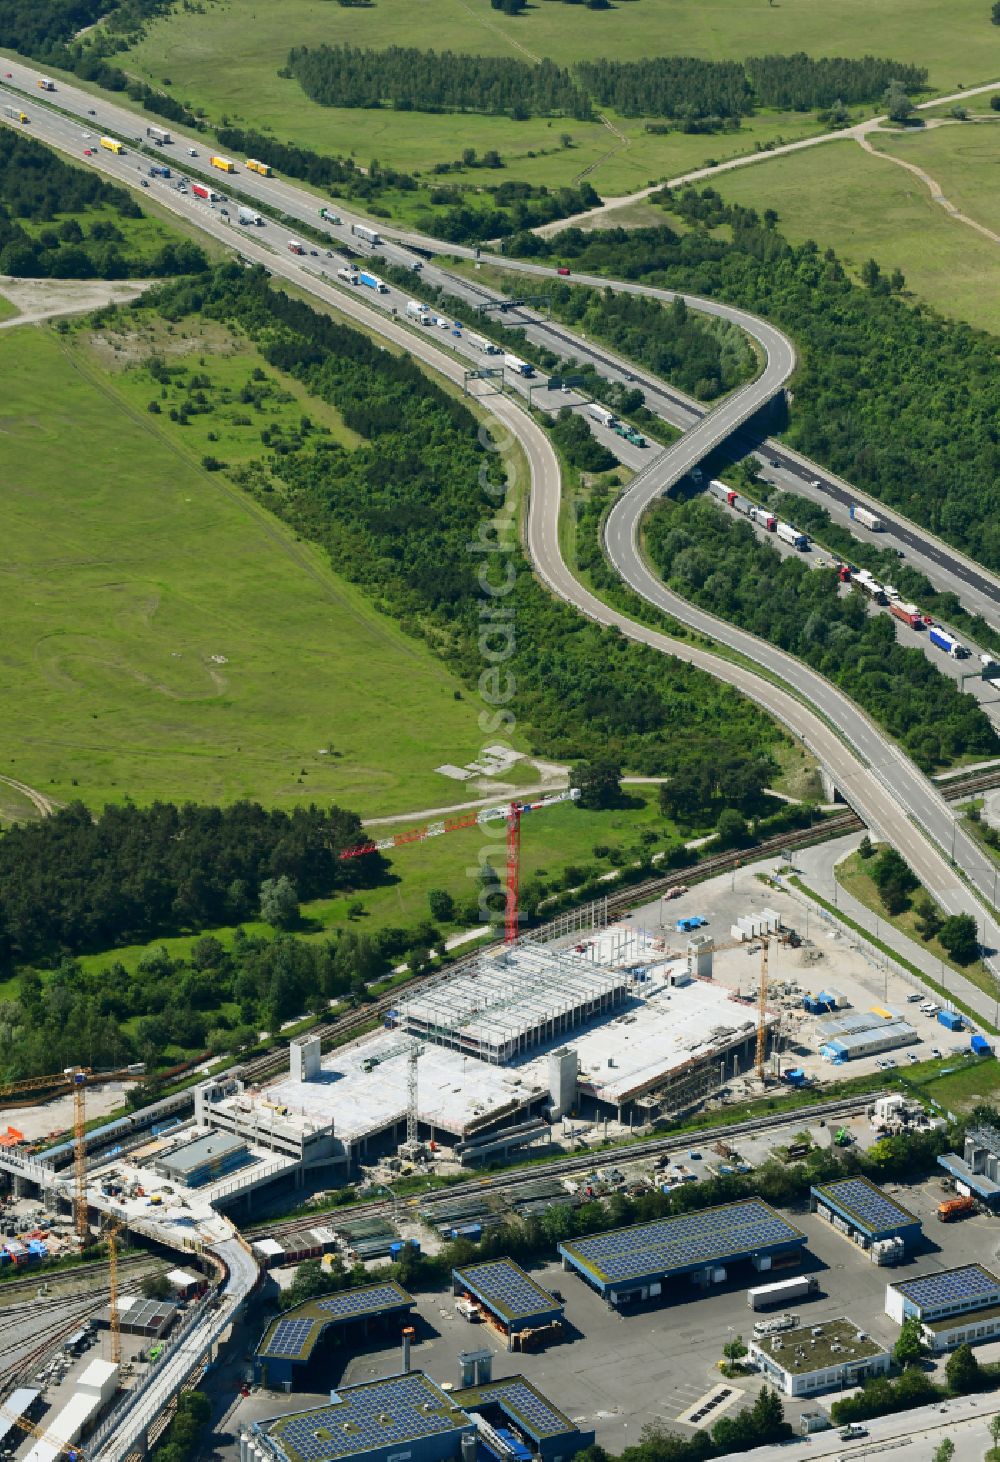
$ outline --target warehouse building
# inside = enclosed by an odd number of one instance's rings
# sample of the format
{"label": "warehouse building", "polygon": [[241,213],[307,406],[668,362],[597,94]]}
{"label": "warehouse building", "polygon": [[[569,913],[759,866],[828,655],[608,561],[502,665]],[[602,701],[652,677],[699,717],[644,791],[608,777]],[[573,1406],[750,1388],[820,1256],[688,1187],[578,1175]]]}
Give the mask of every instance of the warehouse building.
{"label": "warehouse building", "polygon": [[254,1364],[255,1378],[261,1384],[272,1389],[291,1390],[296,1367],[303,1367],[309,1362],[318,1343],[328,1330],[368,1334],[373,1328],[395,1326],[408,1317],[416,1302],[394,1280],[357,1288],[305,1302],[270,1322],[257,1347]]}
{"label": "warehouse building", "polygon": [[1000,1337],[1000,1280],[983,1266],[969,1265],[887,1285],[885,1312],[899,1324],[913,1316],[920,1321],[925,1342],[933,1353],[942,1352],[966,1343],[977,1344]]}
{"label": "warehouse building", "polygon": [[749,1261],[758,1272],[767,1272],[777,1263],[795,1262],[803,1252],[807,1238],[761,1199],[753,1198],[559,1244],[564,1268],[575,1270],[613,1306],[638,1303],[661,1296],[665,1281],[690,1275],[691,1282],[705,1286],[726,1280],[729,1265]]}
{"label": "warehouse building", "polygon": [[810,1190],[812,1209],[861,1247],[886,1261],[901,1258],[903,1250],[912,1248],[920,1239],[922,1232],[921,1222],[913,1214],[865,1177],[854,1177],[814,1186]]}
{"label": "warehouse building", "polygon": [[[123,1296],[118,1301],[119,1326],[122,1333],[158,1341],[168,1333],[176,1318],[177,1308],[175,1303],[164,1300],[151,1300],[133,1296]],[[98,1317],[97,1323],[100,1328],[110,1328],[110,1308],[106,1308]]]}
{"label": "warehouse building", "polygon": [[417,1372],[331,1391],[329,1403],[310,1410],[254,1423],[240,1438],[240,1462],[356,1462],[389,1462],[389,1458],[417,1462],[476,1462],[477,1430],[475,1422],[435,1382]]}
{"label": "warehouse building", "polygon": [[1000,1133],[995,1128],[984,1125],[970,1130],[966,1134],[963,1155],[948,1153],[938,1157],[938,1164],[954,1178],[958,1192],[973,1195],[985,1204],[993,1208],[1000,1206]]}
{"label": "warehouse building", "polygon": [[568,1462],[577,1452],[594,1444],[595,1431],[582,1431],[522,1376],[514,1376],[481,1384],[453,1393],[452,1398],[456,1405],[473,1414],[486,1449],[503,1460],[518,1459],[523,1462],[526,1454],[546,1462]]}
{"label": "warehouse building", "polygon": [[198,1137],[157,1158],[152,1164],[153,1170],[160,1176],[191,1187],[198,1187],[239,1169],[255,1161],[244,1140],[234,1135],[214,1131]]}
{"label": "warehouse building", "polygon": [[890,1353],[847,1318],[843,1317],[787,1330],[773,1335],[752,1339],[749,1344],[749,1358],[776,1387],[789,1397],[812,1395],[831,1390],[857,1386],[871,1377],[888,1373],[891,1361]]}
{"label": "warehouse building", "polygon": [[[906,1021],[901,1018],[885,1020],[871,1012],[872,1025],[847,1031],[834,1038],[820,1038],[819,1055],[836,1065],[917,1043],[920,1038],[916,1030]],[[846,1017],[837,1018],[842,1025]]]}
{"label": "warehouse building", "polygon": [[453,1292],[472,1302],[489,1317],[505,1337],[508,1349],[523,1348],[530,1343],[529,1334],[547,1330],[553,1337],[561,1326],[565,1307],[510,1259],[504,1259],[454,1269],[452,1273]]}

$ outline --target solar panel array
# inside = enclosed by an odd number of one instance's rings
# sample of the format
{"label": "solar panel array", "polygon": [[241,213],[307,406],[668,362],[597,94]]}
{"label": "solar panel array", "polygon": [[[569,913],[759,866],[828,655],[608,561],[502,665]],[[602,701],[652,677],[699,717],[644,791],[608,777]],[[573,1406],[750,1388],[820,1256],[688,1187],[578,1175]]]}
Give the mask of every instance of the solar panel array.
{"label": "solar panel array", "polygon": [[827,1198],[843,1208],[848,1215],[867,1228],[876,1231],[913,1223],[916,1218],[865,1178],[849,1178],[818,1187],[816,1191],[820,1198]]}
{"label": "solar panel array", "polygon": [[971,1265],[899,1283],[894,1287],[922,1310],[963,1303],[970,1306],[993,1301],[997,1295],[1000,1283],[994,1275],[978,1265]]}
{"label": "solar panel array", "polygon": [[270,1357],[300,1358],[307,1348],[316,1322],[311,1319],[281,1319],[277,1324],[272,1334],[259,1354]]}
{"label": "solar panel array", "polygon": [[393,1282],[343,1292],[315,1302],[318,1309],[323,1311],[335,1319],[343,1321],[411,1303],[410,1296]]}
{"label": "solar panel array", "polygon": [[513,1421],[524,1426],[534,1439],[538,1441],[574,1430],[572,1424],[524,1381],[515,1380],[508,1383],[501,1383],[493,1393],[488,1386],[481,1391],[483,1399],[493,1401],[508,1413]]}
{"label": "solar panel array", "polygon": [[408,1375],[346,1389],[337,1403],[274,1422],[268,1434],[294,1462],[329,1462],[333,1459],[376,1450],[449,1431],[464,1424],[464,1417],[421,1375]]}
{"label": "solar panel array", "polygon": [[462,1284],[473,1291],[506,1320],[511,1322],[547,1311],[561,1309],[557,1301],[508,1258],[455,1270],[455,1278]]}
{"label": "solar panel array", "polygon": [[578,1259],[604,1282],[632,1279],[709,1263],[725,1257],[741,1255],[793,1240],[804,1241],[804,1236],[761,1200],[753,1199],[597,1235],[560,1246],[567,1254]]}

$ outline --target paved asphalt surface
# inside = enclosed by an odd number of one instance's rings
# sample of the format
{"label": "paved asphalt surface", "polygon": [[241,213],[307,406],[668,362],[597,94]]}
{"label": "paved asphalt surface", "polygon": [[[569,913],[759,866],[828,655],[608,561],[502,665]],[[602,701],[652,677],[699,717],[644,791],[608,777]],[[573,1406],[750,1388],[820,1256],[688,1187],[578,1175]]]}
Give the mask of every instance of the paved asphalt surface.
{"label": "paved asphalt surface", "polygon": [[[638,525],[645,507],[778,393],[794,366],[794,349],[782,334],[766,322],[718,302],[689,299],[690,306],[736,321],[760,343],[767,361],[763,374],[699,419],[692,410],[686,435],[667,450],[631,450],[632,466],[649,457],[608,520],[608,547],[624,578],[649,601],[737,649],[813,702],[821,715],[784,688],[747,669],[640,625],[600,602],[577,582],[562,559],[557,533],[561,485],[559,464],[547,436],[512,399],[491,393],[486,404],[520,441],[528,457],[532,480],[528,527],[528,548],[540,577],[557,593],[593,619],[691,663],[728,682],[768,708],[814,750],[848,800],[876,833],[901,849],[921,879],[946,910],[974,912],[987,948],[1000,948],[1000,931],[949,863],[950,851],[986,900],[992,891],[992,871],[931,784],[844,695],[796,660],[676,598],[649,572],[637,547]],[[301,259],[286,253],[285,227],[268,223],[266,230],[239,230],[212,208],[161,183],[152,194],[157,201],[249,257],[365,323],[452,379],[462,383],[469,365],[484,365],[459,334],[409,328],[389,312],[404,313],[406,295],[395,291],[377,298],[324,281],[344,261],[311,254]],[[24,99],[39,74],[10,60],[0,62],[22,94],[3,95],[4,101],[20,101],[31,116],[30,132],[77,156],[95,143],[102,128],[134,137],[139,118],[98,98],[61,84],[52,102],[82,114],[71,118]],[[316,198],[278,179],[261,179],[243,171],[231,182],[211,171],[217,190],[232,186],[319,225]],[[161,154],[176,171],[209,173],[204,145],[174,133],[175,145]],[[89,160],[110,175],[135,187],[137,158],[99,151]],[[332,245],[343,239],[356,252],[364,252],[349,232],[352,216],[342,213],[343,226],[330,229]],[[461,281],[428,263],[424,276],[458,293]],[[393,263],[412,264],[414,257],[405,247],[389,243],[379,249]],[[601,353],[604,372],[632,379],[627,364]],[[552,406],[581,401],[576,395],[537,395],[535,404]],[[671,297],[669,292],[625,284],[613,287]],[[566,335],[578,358],[589,351],[586,343]],[[624,443],[603,435],[627,461]],[[552,270],[534,264],[526,272],[552,276]],[[960,557],[947,550],[959,575],[965,571]],[[609,281],[584,277],[582,281],[605,287]],[[189,144],[201,154],[195,160],[186,156]],[[484,395],[484,383],[472,382],[471,389]],[[929,556],[937,546],[923,539]],[[677,397],[659,384],[663,397]]]}

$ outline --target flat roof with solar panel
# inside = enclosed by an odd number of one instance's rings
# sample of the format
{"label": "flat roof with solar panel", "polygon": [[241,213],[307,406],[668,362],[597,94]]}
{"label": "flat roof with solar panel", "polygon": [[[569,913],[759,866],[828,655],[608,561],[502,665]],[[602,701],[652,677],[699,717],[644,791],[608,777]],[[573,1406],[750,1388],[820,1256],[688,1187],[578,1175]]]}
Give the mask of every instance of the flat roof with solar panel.
{"label": "flat roof with solar panel", "polygon": [[290,1378],[290,1368],[281,1366],[281,1362],[305,1364],[321,1336],[328,1328],[408,1313],[414,1307],[415,1301],[398,1283],[389,1282],[359,1287],[321,1298],[310,1300],[270,1322],[257,1348],[256,1361],[259,1374],[262,1363],[267,1363],[269,1379],[273,1382]]}
{"label": "flat roof with solar panel", "polygon": [[817,1206],[828,1209],[848,1222],[854,1230],[873,1241],[893,1237],[914,1240],[921,1231],[920,1219],[865,1177],[853,1177],[811,1187],[811,1196]]}
{"label": "flat roof with solar panel", "polygon": [[449,1457],[458,1457],[461,1433],[475,1431],[469,1416],[429,1378],[417,1372],[347,1387],[331,1395],[331,1401],[318,1408],[257,1423],[250,1430],[276,1462],[334,1462],[362,1455],[375,1459],[396,1449],[420,1444],[420,1456],[430,1462]]}
{"label": "flat roof with solar panel", "polygon": [[499,1260],[454,1269],[452,1275],[455,1292],[465,1292],[479,1301],[509,1330],[547,1324],[561,1318],[565,1307],[508,1257]]}
{"label": "flat roof with solar panel", "polygon": [[1000,1279],[980,1265],[969,1265],[891,1284],[889,1288],[903,1297],[906,1314],[916,1314],[921,1320],[929,1320],[952,1314],[956,1315],[1000,1304]]}
{"label": "flat roof with solar panel", "polygon": [[806,1236],[760,1199],[753,1198],[559,1244],[559,1251],[566,1263],[612,1300],[636,1297],[636,1291],[672,1275],[683,1275],[718,1264],[794,1252],[805,1247]]}
{"label": "flat roof with solar panel", "polygon": [[521,1375],[484,1383],[454,1392],[451,1399],[468,1412],[495,1405],[533,1440],[539,1443],[554,1438],[578,1433],[578,1427]]}

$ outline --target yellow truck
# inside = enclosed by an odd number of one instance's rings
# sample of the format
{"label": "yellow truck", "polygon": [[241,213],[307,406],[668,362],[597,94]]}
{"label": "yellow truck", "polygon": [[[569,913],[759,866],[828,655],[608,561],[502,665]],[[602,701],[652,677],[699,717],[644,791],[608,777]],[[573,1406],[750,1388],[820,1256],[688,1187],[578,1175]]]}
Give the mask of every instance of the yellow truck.
{"label": "yellow truck", "polygon": [[103,136],[100,139],[100,147],[117,155],[124,154],[125,150],[124,146],[121,142],[114,138]]}
{"label": "yellow truck", "polygon": [[29,119],[28,115],[18,107],[9,105],[4,107],[4,116],[8,119],[24,125],[28,123]]}
{"label": "yellow truck", "polygon": [[236,170],[236,164],[230,159],[220,155],[214,155],[210,157],[210,164],[214,167],[226,173],[234,173]]}

